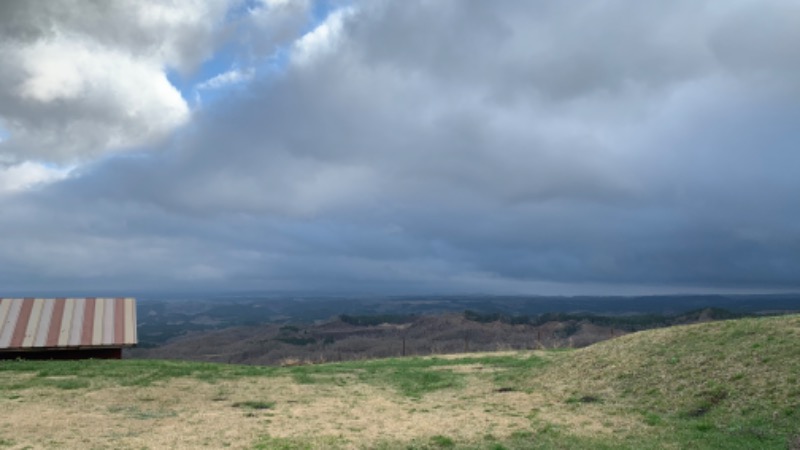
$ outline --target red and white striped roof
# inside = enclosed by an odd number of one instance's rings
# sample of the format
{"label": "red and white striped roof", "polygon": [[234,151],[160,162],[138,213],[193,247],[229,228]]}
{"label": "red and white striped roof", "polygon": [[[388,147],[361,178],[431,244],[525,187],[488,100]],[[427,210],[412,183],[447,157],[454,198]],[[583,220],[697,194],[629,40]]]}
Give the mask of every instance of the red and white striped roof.
{"label": "red and white striped roof", "polygon": [[0,350],[16,350],[91,347],[116,347],[131,346],[137,344],[135,298],[0,298]]}

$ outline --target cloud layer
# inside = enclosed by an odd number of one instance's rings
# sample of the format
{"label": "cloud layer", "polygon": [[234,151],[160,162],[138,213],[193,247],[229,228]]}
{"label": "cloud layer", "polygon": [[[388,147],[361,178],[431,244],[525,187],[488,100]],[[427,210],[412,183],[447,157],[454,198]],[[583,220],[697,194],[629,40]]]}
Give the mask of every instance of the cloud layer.
{"label": "cloud layer", "polygon": [[[797,290],[800,270],[800,203],[798,199],[800,84],[797,77],[800,48],[800,9],[792,1],[674,2],[656,5],[630,1],[578,2],[379,1],[318,4],[268,1],[261,4],[191,3],[156,8],[142,4],[102,6],[81,2],[35,8],[26,2],[4,4],[1,55],[17,62],[0,69],[0,164],[0,281],[12,287],[314,290],[344,292],[460,292],[591,293],[714,290]],[[196,90],[222,89],[223,95],[192,110],[168,74],[176,70],[185,77],[233,47],[233,64],[197,84]]]}

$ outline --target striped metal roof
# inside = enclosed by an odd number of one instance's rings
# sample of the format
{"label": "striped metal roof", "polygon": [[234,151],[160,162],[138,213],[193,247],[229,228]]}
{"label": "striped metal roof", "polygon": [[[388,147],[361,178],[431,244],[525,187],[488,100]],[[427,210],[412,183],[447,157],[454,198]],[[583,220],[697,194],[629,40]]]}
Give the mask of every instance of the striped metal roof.
{"label": "striped metal roof", "polygon": [[0,298],[0,350],[15,350],[90,347],[112,347],[131,346],[137,344],[135,298]]}

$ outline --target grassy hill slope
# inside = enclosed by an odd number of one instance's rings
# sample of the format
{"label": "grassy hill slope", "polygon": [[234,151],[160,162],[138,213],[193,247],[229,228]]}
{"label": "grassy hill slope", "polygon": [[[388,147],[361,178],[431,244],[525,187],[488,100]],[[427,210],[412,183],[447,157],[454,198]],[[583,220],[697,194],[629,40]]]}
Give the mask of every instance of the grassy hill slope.
{"label": "grassy hill slope", "polygon": [[[565,355],[539,376],[531,379],[531,387],[556,389],[556,395],[579,404],[578,408],[597,407],[603,414],[640,415],[647,429],[643,444],[652,439],[660,443],[692,443],[704,448],[786,448],[800,431],[800,315],[771,318],[745,319],[668,328],[639,333],[608,341]],[[800,448],[800,440],[791,444]]]}
{"label": "grassy hill slope", "polygon": [[800,445],[800,315],[681,326],[632,334],[576,351],[541,351],[375,360],[292,367],[261,367],[162,361],[0,362],[0,448],[387,448],[450,448],[503,449],[554,448],[785,448]]}

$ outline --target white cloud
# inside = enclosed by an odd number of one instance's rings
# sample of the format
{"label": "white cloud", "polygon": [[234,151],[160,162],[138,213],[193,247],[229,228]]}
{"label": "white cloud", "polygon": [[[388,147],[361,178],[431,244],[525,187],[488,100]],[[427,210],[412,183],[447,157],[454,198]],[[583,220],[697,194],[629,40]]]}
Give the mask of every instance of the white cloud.
{"label": "white cloud", "polygon": [[219,74],[203,82],[199,83],[195,88],[199,90],[209,90],[220,89],[225,87],[242,83],[252,80],[255,74],[253,69],[242,70],[238,69],[234,69],[229,71]]}
{"label": "white cloud", "polygon": [[62,168],[51,167],[38,163],[27,161],[21,164],[3,168],[0,166],[0,195],[21,191],[46,184],[65,179],[71,173],[72,167]]}
{"label": "white cloud", "polygon": [[167,71],[176,69],[186,73],[211,54],[229,2],[182,0],[172,3],[124,2],[102,3],[80,2],[50,3],[33,6],[24,2],[4,5],[5,12],[0,19],[0,57],[6,62],[0,70],[0,117],[10,135],[0,146],[0,160],[19,164],[28,160],[50,161],[58,163],[81,163],[111,152],[152,146],[188,120],[190,111],[186,102],[167,78]]}
{"label": "white cloud", "polygon": [[294,43],[294,48],[292,54],[292,61],[299,65],[306,65],[312,63],[315,59],[330,53],[335,50],[339,38],[341,34],[344,21],[355,13],[356,9],[354,7],[338,9],[333,12],[321,23],[312,30],[304,35]]}
{"label": "white cloud", "polygon": [[123,148],[144,145],[162,137],[188,119],[189,111],[188,106],[177,90],[171,85],[157,61],[140,60],[127,53],[74,39],[64,38],[52,41],[36,43],[10,54],[11,59],[19,61],[23,80],[12,92],[19,98],[20,109],[26,108],[38,116],[17,118],[12,134],[20,143],[14,150],[19,161],[29,157],[51,159],[57,161],[75,161]]}
{"label": "white cloud", "polygon": [[265,5],[269,8],[282,7],[286,7],[291,5],[304,4],[308,4],[308,1],[300,0],[262,0],[261,3]]}
{"label": "white cloud", "polygon": [[244,39],[248,45],[248,49],[254,57],[258,58],[271,55],[281,46],[288,45],[295,40],[302,29],[308,25],[313,0],[261,0],[253,7],[249,9],[249,15],[244,24]]}

